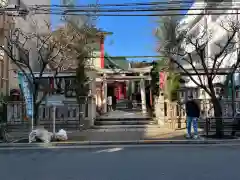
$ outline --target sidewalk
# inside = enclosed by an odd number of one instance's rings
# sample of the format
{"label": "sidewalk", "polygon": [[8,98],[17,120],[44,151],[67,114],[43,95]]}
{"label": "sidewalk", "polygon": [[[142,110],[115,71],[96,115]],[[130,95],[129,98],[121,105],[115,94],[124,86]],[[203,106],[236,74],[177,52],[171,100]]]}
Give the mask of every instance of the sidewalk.
{"label": "sidewalk", "polygon": [[100,132],[95,130],[91,130],[80,132],[68,132],[69,141],[59,142],[52,142],[47,144],[43,143],[28,143],[28,136],[26,133],[24,138],[18,139],[21,141],[16,141],[13,143],[0,143],[0,149],[7,149],[11,148],[16,149],[34,149],[57,148],[83,148],[106,147],[115,147],[121,145],[125,146],[126,145],[130,147],[154,145],[178,145],[182,146],[195,145],[210,145],[231,146],[240,145],[240,139],[213,139],[203,138],[195,140],[191,139],[187,139],[184,137],[185,133],[185,130],[175,130],[159,128],[159,130],[134,131]]}
{"label": "sidewalk", "polygon": [[[169,141],[173,142],[182,141],[180,142],[190,141],[194,141],[185,138],[186,131],[185,129],[181,130],[175,130],[164,128],[152,129],[151,128],[140,131],[136,129],[128,130],[104,131],[100,131],[92,129],[84,131],[68,132],[68,138],[69,140],[65,143],[70,142],[123,142],[140,142],[147,141],[151,142],[156,141],[154,142],[160,141],[165,142]],[[28,134],[26,133],[18,133],[12,134],[11,132],[10,136],[12,136],[14,140],[21,139],[28,139]],[[226,139],[220,140],[209,138],[204,138],[200,140],[209,141],[229,141],[229,142],[234,139]],[[200,137],[203,134],[203,130],[199,130]],[[236,141],[236,139],[233,140]]]}
{"label": "sidewalk", "polygon": [[96,130],[80,132],[73,132],[68,134],[69,138],[69,140],[76,141],[123,141],[152,140],[185,140],[185,136],[186,130],[173,130],[165,128],[158,128],[158,130],[154,129],[154,130],[137,131],[132,131],[128,130],[124,131],[111,131],[101,132]]}
{"label": "sidewalk", "polygon": [[[144,130],[134,129],[128,130],[130,129],[122,130],[104,131],[100,131],[96,129],[91,129],[83,131],[67,132],[68,134],[69,141],[125,141],[140,140],[159,139],[168,140],[166,139],[182,140],[186,138],[184,138],[185,132],[185,130],[173,130],[165,128],[161,128],[153,129],[149,128]],[[24,132],[25,133],[17,132],[11,132],[13,133],[9,133],[10,139],[13,140],[28,138],[28,133]]]}

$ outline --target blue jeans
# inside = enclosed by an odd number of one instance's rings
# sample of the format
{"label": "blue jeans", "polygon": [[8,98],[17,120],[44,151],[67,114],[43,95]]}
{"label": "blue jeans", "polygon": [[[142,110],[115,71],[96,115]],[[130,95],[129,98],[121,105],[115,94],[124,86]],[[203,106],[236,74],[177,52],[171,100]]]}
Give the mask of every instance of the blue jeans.
{"label": "blue jeans", "polygon": [[193,123],[194,135],[198,135],[198,123],[197,122],[198,118],[196,117],[191,117],[187,116],[187,133],[190,137],[191,135],[191,127]]}

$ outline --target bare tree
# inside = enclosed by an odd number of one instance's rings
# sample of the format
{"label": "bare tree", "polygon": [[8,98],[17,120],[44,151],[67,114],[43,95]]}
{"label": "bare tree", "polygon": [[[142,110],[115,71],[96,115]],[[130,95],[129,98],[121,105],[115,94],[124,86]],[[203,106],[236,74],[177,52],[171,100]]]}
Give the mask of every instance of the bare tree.
{"label": "bare tree", "polygon": [[[218,26],[221,29],[223,33],[220,40],[218,41],[213,40],[213,35],[211,29],[206,28],[206,24],[203,25],[203,28],[199,27],[202,31],[196,35],[192,35],[188,30],[182,30],[178,33],[176,29],[173,29],[178,39],[180,43],[176,44],[174,41],[174,46],[169,45],[168,48],[162,49],[160,46],[159,51],[162,52],[167,53],[170,58],[171,62],[175,64],[180,71],[187,75],[190,79],[193,82],[200,88],[202,89],[210,96],[214,111],[215,118],[217,119],[216,124],[216,134],[219,138],[223,135],[222,126],[222,110],[220,102],[215,92],[214,83],[219,76],[220,71],[225,65],[228,60],[230,63],[229,54],[237,53],[235,61],[229,68],[229,74],[233,74],[239,66],[240,62],[240,53],[238,50],[238,44],[240,43],[238,40],[239,22],[235,20],[231,17],[226,20],[221,22]],[[211,50],[211,55],[208,51],[210,46]],[[168,28],[176,28],[174,27],[168,26]],[[169,44],[172,42],[168,42]]]}
{"label": "bare tree", "polygon": [[80,104],[85,103],[85,97],[88,96],[89,87],[88,86],[89,82],[89,78],[87,76],[86,72],[90,69],[92,64],[91,59],[93,55],[94,48],[94,42],[91,42],[97,37],[98,29],[88,24],[88,19],[84,18],[81,26],[76,25],[74,21],[68,20],[65,21],[65,25],[54,32],[55,36],[54,41],[58,43],[60,46],[64,46],[64,57],[67,57],[68,59],[67,63],[71,62],[71,70],[76,71],[76,80],[75,84],[76,84],[75,88],[76,92],[77,100]]}
{"label": "bare tree", "polygon": [[[95,3],[89,5],[94,12],[90,13],[90,12],[86,15],[68,15],[67,10],[65,15],[61,18],[64,20],[65,27],[61,28],[56,31],[57,35],[57,41],[62,45],[67,45],[65,52],[66,57],[70,58],[72,63],[72,67],[76,72],[75,87],[76,97],[79,104],[85,104],[86,98],[84,97],[88,96],[90,79],[87,75],[87,71],[92,68],[94,68],[93,61],[95,57],[93,52],[99,48],[96,45],[96,37],[100,35],[100,30],[96,28],[96,22],[98,18],[97,14],[99,0],[96,0]],[[64,6],[65,5],[74,7],[77,6],[76,1],[66,0],[62,2]]]}
{"label": "bare tree", "polygon": [[[50,26],[46,23],[48,31],[40,34],[37,30],[32,32],[25,32],[20,28],[16,28],[13,23],[8,27],[10,27],[5,36],[5,44],[0,47],[1,50],[3,50],[10,60],[12,65],[26,77],[33,95],[33,108],[34,124],[37,125],[39,124],[38,119],[38,113],[39,107],[42,102],[49,92],[52,91],[50,87],[48,89],[49,84],[44,82],[42,78],[45,71],[49,71],[54,73],[54,77],[58,72],[58,71],[63,64],[64,59],[62,54],[65,47],[61,46],[53,40],[53,36],[50,29]],[[36,26],[38,24],[32,23]],[[38,75],[34,74],[37,72]]]}

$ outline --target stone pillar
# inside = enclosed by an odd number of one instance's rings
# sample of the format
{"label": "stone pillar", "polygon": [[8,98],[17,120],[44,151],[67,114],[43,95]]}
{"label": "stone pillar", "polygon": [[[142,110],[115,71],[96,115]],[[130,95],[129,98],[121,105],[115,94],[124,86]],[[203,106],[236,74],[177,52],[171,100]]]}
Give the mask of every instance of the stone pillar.
{"label": "stone pillar", "polygon": [[130,86],[130,81],[129,80],[125,81],[126,83],[126,94],[127,100],[131,94],[129,91],[130,89],[129,84]]}
{"label": "stone pillar", "polygon": [[165,120],[164,105],[164,96],[160,94],[158,98],[157,96],[154,106],[155,112],[157,124],[160,126],[164,126],[165,124]]}
{"label": "stone pillar", "polygon": [[103,107],[103,113],[106,113],[107,111],[107,83],[105,75],[104,74],[103,85],[103,99],[102,103]]}
{"label": "stone pillar", "polygon": [[88,124],[90,127],[94,125],[94,122],[96,118],[96,102],[95,95],[94,97],[93,95],[89,97],[88,104],[88,118],[89,122],[88,123],[90,124]]}
{"label": "stone pillar", "polygon": [[90,120],[89,125],[89,126],[93,126],[94,124],[94,122],[96,118],[96,81],[94,78],[90,84],[91,93],[88,103],[88,110],[89,122]]}
{"label": "stone pillar", "polygon": [[135,93],[135,81],[133,80],[131,80],[131,94]]}
{"label": "stone pillar", "polygon": [[[143,114],[147,113],[146,104],[146,100],[145,85],[145,81],[144,77],[142,77],[140,81],[140,90],[141,96],[142,108],[142,112]],[[142,74],[140,75],[143,76]]]}

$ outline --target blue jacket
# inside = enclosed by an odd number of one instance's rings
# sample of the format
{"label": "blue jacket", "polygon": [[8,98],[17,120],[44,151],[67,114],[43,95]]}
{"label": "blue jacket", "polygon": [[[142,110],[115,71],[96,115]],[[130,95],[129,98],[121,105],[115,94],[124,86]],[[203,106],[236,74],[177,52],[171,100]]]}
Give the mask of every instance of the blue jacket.
{"label": "blue jacket", "polygon": [[198,105],[194,100],[189,100],[191,101],[187,101],[186,106],[186,112],[187,116],[192,117],[199,117],[200,115],[200,109]]}

